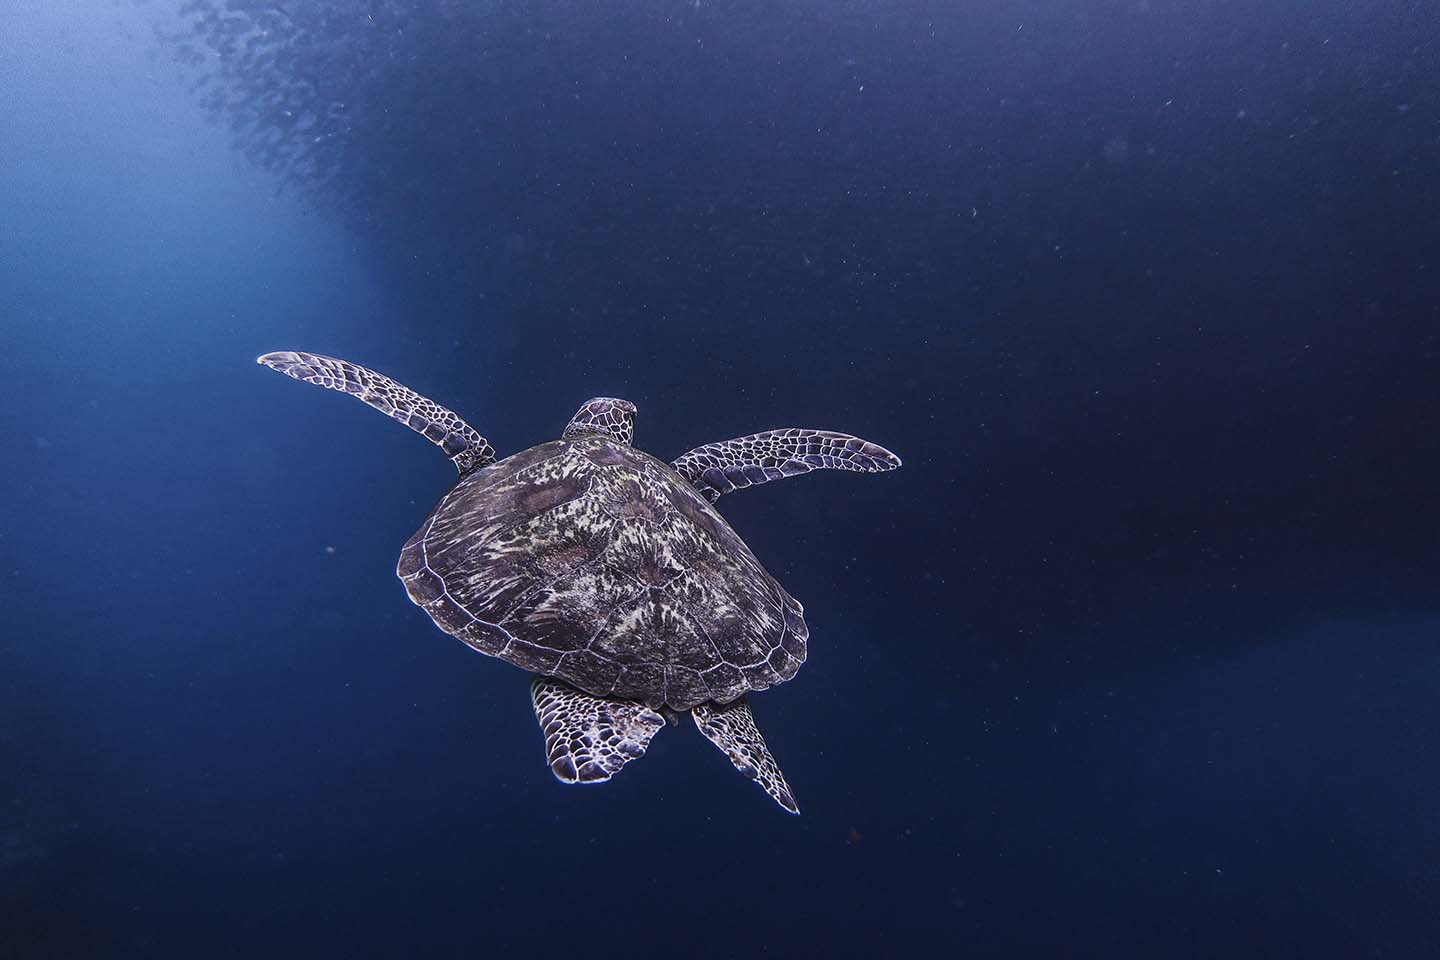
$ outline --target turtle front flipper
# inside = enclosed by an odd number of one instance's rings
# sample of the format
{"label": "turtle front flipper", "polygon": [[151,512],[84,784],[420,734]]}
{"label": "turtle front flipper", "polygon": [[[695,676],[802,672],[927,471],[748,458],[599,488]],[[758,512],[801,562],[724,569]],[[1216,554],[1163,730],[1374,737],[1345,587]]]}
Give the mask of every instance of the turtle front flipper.
{"label": "turtle front flipper", "polygon": [[756,726],[747,700],[743,697],[725,706],[707,703],[693,707],[692,715],[697,726],[706,737],[728,756],[735,768],[745,776],[753,780],[787,812],[798,815],[799,811],[788,784]]}
{"label": "turtle front flipper", "polygon": [[550,767],[556,778],[566,783],[597,783],[607,781],[627,763],[644,755],[653,736],[665,723],[665,718],[642,703],[591,696],[552,678],[537,676],[531,686],[532,704],[543,733]]}
{"label": "turtle front flipper", "polygon": [[304,352],[282,351],[260,356],[257,362],[303,382],[347,393],[409,427],[443,449],[462,475],[493,462],[495,451],[487,440],[455,413],[382,374],[344,360]]}
{"label": "turtle front flipper", "polygon": [[884,472],[901,466],[900,458],[885,448],[845,433],[799,428],[790,428],[763,432],[697,447],[673,461],[672,466],[712,503],[724,494],[734,490],[820,469],[835,469],[864,472]]}

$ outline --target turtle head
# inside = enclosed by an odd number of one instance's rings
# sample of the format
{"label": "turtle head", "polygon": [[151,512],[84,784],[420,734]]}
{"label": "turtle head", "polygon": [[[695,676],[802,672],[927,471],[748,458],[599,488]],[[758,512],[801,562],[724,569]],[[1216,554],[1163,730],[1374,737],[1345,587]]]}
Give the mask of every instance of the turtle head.
{"label": "turtle head", "polygon": [[634,429],[635,405],[627,400],[598,396],[587,401],[579,408],[565,429],[561,439],[572,439],[591,434],[603,435],[626,445],[631,443]]}

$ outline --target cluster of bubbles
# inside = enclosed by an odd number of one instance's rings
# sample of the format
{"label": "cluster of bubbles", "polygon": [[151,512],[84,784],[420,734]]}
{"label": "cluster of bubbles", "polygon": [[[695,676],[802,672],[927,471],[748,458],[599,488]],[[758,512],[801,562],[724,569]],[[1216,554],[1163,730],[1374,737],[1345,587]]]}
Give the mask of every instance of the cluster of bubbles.
{"label": "cluster of bubbles", "polygon": [[[627,273],[603,280],[608,290],[632,282],[651,291],[664,282],[682,287],[674,263],[707,275],[719,249],[739,249],[759,268],[787,276],[803,261],[799,251],[824,241],[833,203],[864,203],[888,190],[888,175],[859,164],[854,145],[872,121],[853,80],[854,64],[841,57],[797,55],[792,37],[825,25],[804,10],[779,17],[765,0],[740,0],[713,10],[709,3],[614,4],[575,0],[185,0],[161,29],[162,45],[194,75],[195,95],[254,165],[274,175],[294,197],[349,228],[376,262],[406,278],[450,278],[471,287],[503,272],[513,291],[551,291],[554,265],[580,263]],[[870,182],[836,183],[835,171]]]}
{"label": "cluster of bubbles", "polygon": [[364,219],[373,216],[376,200],[387,195],[402,157],[417,143],[435,141],[437,118],[425,109],[436,101],[436,89],[455,88],[455,67],[464,63],[486,5],[469,0],[367,0],[310,0],[284,5],[254,0],[187,0],[177,21],[159,28],[163,45],[195,75],[194,91],[207,111],[230,130],[236,146],[252,164],[273,174],[318,209]]}

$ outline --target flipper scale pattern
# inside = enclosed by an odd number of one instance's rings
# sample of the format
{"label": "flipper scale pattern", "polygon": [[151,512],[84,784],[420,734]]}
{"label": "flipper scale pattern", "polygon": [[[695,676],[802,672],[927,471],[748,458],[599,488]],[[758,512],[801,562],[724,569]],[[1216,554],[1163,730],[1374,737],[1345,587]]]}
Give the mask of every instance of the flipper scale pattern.
{"label": "flipper scale pattern", "polygon": [[818,469],[834,469],[862,472],[884,472],[901,466],[900,458],[885,448],[845,433],[799,428],[788,428],[759,433],[697,447],[673,461],[672,466],[712,503],[731,491]]}
{"label": "flipper scale pattern", "polygon": [[797,815],[801,812],[785,779],[756,725],[747,700],[743,698],[726,705],[708,703],[697,705],[691,712],[698,729],[726,755],[741,774],[753,780],[787,812]]}
{"label": "flipper scale pattern", "polygon": [[326,356],[296,351],[282,351],[262,355],[257,362],[300,381],[349,394],[407,426],[444,450],[462,475],[493,462],[496,452],[488,441],[457,414],[382,374],[350,362]]}
{"label": "flipper scale pattern", "polygon": [[545,737],[547,757],[555,777],[565,783],[595,783],[607,781],[630,761],[644,755],[650,741],[665,722],[659,713],[637,702],[591,696],[552,678],[537,676],[531,686],[532,706]]}

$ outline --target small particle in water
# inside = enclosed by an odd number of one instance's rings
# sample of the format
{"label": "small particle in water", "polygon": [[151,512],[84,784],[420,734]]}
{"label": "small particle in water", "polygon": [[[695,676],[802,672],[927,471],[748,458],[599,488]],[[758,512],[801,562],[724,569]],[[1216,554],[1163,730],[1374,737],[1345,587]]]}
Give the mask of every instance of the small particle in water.
{"label": "small particle in water", "polygon": [[324,549],[325,553],[329,556],[333,556],[336,552],[335,547],[331,545],[327,545]]}

